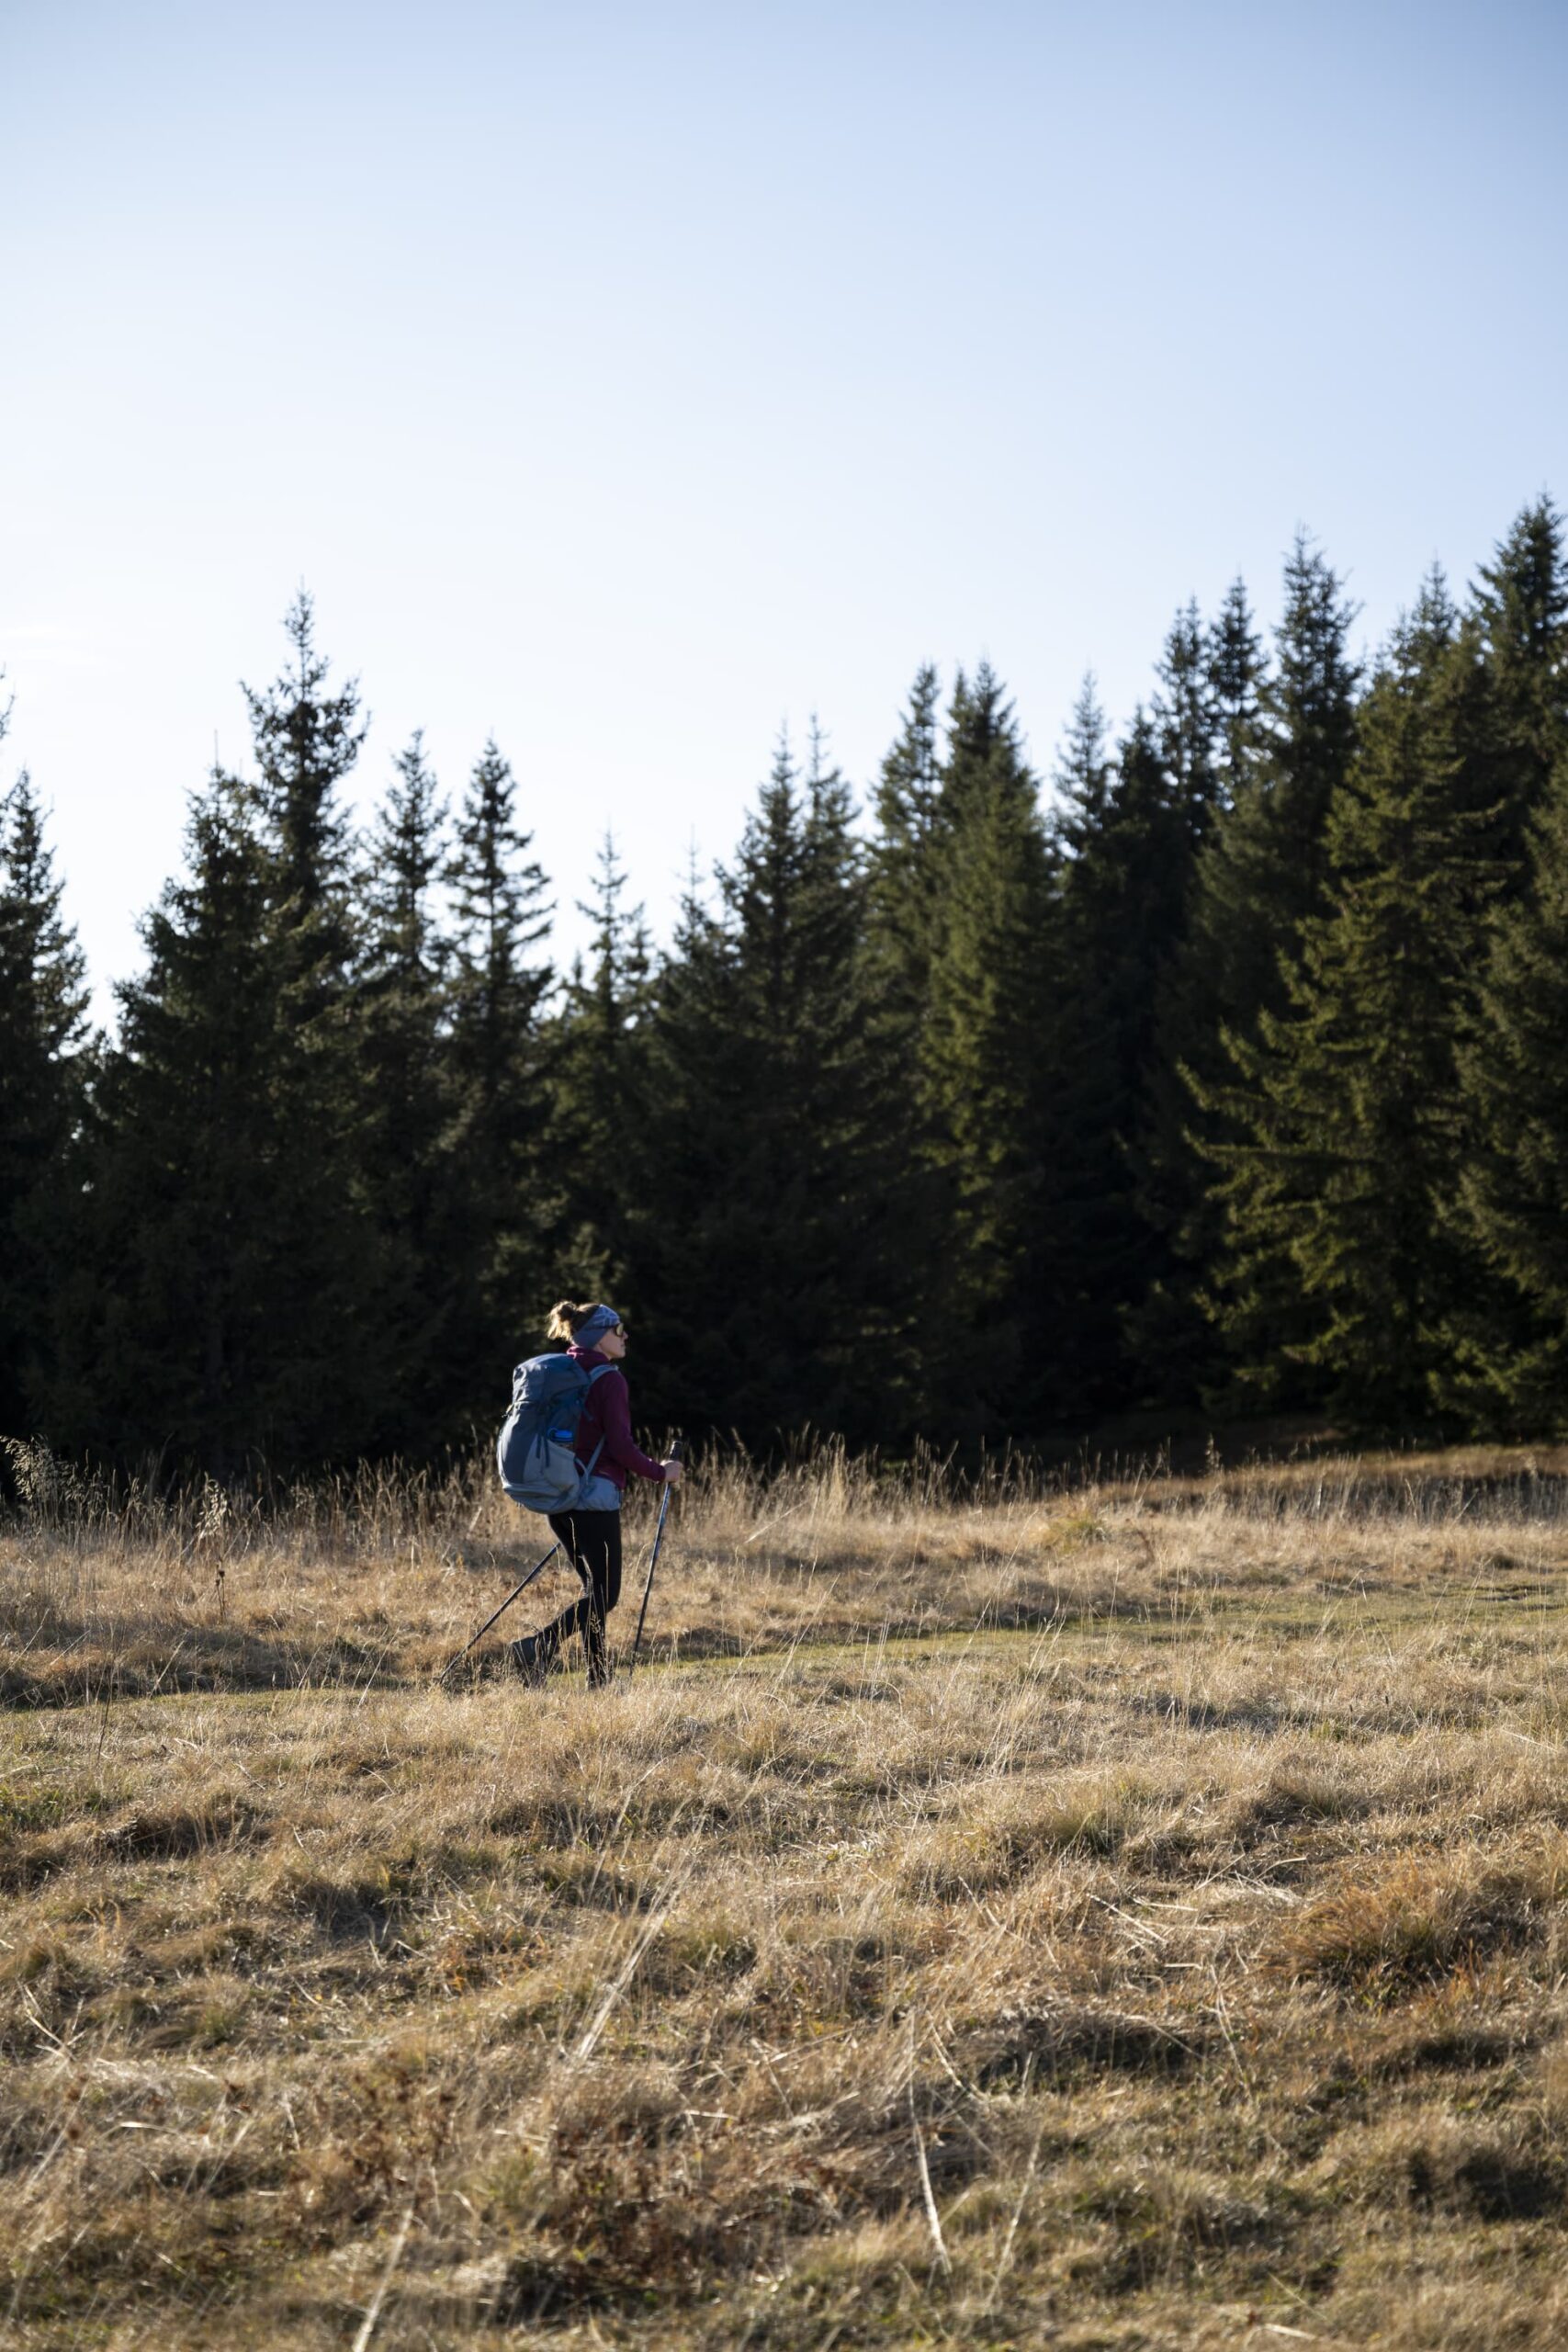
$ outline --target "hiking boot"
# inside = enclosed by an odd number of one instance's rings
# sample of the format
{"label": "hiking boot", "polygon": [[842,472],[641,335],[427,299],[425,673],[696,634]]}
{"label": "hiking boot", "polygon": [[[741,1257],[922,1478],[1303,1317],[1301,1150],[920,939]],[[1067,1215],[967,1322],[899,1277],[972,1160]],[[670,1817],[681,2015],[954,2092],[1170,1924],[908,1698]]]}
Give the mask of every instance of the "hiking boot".
{"label": "hiking boot", "polygon": [[511,1661],[517,1675],[532,1687],[541,1688],[551,1671],[558,1670],[558,1650],[546,1645],[541,1634],[530,1634],[510,1644]]}

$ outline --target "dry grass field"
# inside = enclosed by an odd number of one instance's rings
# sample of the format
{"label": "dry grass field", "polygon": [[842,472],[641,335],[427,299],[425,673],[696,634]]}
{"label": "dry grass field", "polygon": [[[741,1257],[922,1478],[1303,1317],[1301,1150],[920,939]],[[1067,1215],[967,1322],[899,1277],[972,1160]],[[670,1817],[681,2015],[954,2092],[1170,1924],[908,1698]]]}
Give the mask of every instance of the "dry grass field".
{"label": "dry grass field", "polygon": [[[671,1513],[646,1670],[598,1695],[575,1672],[533,1692],[482,1666],[444,1691],[431,1678],[527,1564],[532,1528],[474,1482],[359,1481],[245,1511],[213,1492],[182,1512],[83,1487],[36,1455],[20,1462],[27,1504],[0,1534],[0,2342],[31,2347],[698,2346],[793,2352],[854,2346],[1371,2346],[1495,2352],[1568,2344],[1568,1457],[1476,1454],[1270,1468],[944,1498],[936,1476],[889,1485],[836,1459],[766,1485],[736,1473],[693,1480]],[[548,1577],[514,1611],[521,1631],[565,1595]]]}

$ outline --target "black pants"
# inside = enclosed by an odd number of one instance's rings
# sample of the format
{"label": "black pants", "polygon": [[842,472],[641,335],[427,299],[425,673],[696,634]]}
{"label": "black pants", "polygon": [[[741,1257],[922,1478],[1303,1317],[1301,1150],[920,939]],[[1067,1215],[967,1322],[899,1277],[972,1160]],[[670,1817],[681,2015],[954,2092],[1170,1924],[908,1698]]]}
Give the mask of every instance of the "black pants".
{"label": "black pants", "polygon": [[622,1545],[620,1512],[598,1510],[550,1515],[549,1524],[562,1544],[583,1586],[583,1594],[536,1636],[541,1660],[552,1658],[570,1636],[580,1632],[583,1637],[590,1684],[602,1685],[609,1679],[604,1621],[620,1598],[622,1580]]}

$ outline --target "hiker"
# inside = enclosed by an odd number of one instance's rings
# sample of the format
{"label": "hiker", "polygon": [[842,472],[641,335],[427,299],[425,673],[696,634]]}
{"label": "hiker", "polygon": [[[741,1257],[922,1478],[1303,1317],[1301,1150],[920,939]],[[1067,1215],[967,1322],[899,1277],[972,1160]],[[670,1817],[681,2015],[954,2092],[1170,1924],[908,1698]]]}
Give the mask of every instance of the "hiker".
{"label": "hiker", "polygon": [[627,1473],[672,1487],[680,1481],[682,1467],[676,1458],[657,1462],[638,1449],[631,1433],[628,1386],[617,1365],[626,1353],[627,1333],[620,1315],[610,1305],[560,1303],[553,1309],[547,1337],[570,1341],[567,1352],[592,1376],[574,1441],[577,1460],[587,1475],[572,1509],[549,1515],[549,1522],[582,1582],[582,1597],[540,1631],[511,1644],[512,1663],[525,1679],[539,1683],[557,1663],[563,1642],[576,1632],[583,1635],[590,1685],[602,1688],[609,1679],[604,1622],[620,1597],[622,1572],[620,1507]]}

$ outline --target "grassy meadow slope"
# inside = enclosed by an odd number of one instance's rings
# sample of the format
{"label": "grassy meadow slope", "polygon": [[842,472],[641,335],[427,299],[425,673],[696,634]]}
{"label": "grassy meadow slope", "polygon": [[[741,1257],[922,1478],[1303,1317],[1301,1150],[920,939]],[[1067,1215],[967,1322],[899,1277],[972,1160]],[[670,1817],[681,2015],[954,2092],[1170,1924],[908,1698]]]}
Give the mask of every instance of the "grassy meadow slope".
{"label": "grassy meadow slope", "polygon": [[601,1697],[570,1675],[535,1693],[482,1669],[442,1692],[429,1678],[522,1571],[530,1530],[470,1486],[365,1481],[250,1516],[213,1495],[183,1516],[79,1489],[34,1459],[26,1512],[0,1539],[0,2339],[26,2346],[1379,2346],[1502,2352],[1568,2342],[1568,1462],[1478,1454],[944,1499],[935,1480],[887,1489],[836,1461],[767,1486],[731,1474],[682,1495],[660,1573],[651,1668]]}

